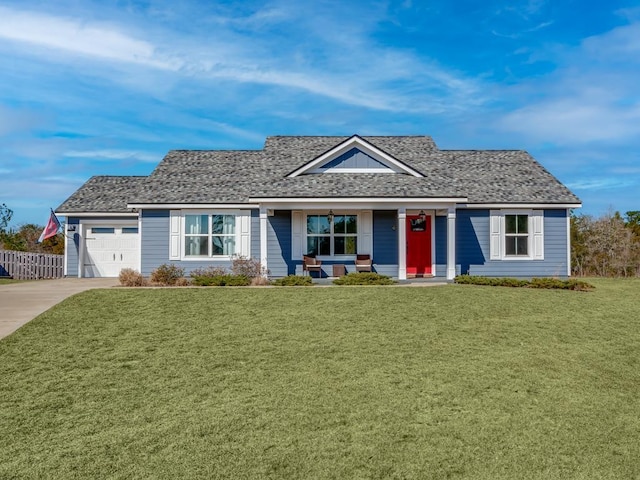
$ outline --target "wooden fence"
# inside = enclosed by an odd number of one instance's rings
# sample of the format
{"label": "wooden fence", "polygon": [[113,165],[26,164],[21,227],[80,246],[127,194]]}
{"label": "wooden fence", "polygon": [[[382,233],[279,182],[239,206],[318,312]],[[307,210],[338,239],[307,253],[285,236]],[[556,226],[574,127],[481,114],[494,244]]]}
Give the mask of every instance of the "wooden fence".
{"label": "wooden fence", "polygon": [[64,270],[64,255],[45,254],[5,250],[0,250],[0,277],[10,277],[21,280],[51,279],[56,278],[62,278]]}

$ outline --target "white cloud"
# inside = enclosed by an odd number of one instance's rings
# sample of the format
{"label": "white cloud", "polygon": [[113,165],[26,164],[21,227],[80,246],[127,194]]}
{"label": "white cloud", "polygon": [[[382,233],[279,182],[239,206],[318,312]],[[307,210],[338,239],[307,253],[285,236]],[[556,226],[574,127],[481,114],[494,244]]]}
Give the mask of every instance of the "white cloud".
{"label": "white cloud", "polygon": [[130,150],[122,150],[101,149],[97,150],[74,151],[74,150],[65,152],[63,156],[70,158],[90,158],[94,160],[98,160],[102,159],[107,160],[127,160],[127,159],[145,162],[159,162],[162,158],[157,155],[153,155],[146,152]]}
{"label": "white cloud", "polygon": [[[274,25],[284,28],[296,24],[297,28],[310,28],[303,45],[294,44],[280,35],[264,38],[250,31],[244,34],[220,24],[219,29],[205,37],[185,37],[183,32],[164,31],[148,33],[157,40],[138,38],[117,25],[0,7],[0,38],[38,47],[27,51],[28,55],[38,55],[46,61],[74,62],[81,58],[99,63],[104,75],[104,60],[168,72],[205,81],[219,79],[289,88],[331,99],[349,105],[384,111],[427,113],[441,113],[465,109],[483,102],[479,82],[441,67],[434,62],[425,61],[407,52],[377,45],[369,39],[366,25],[375,25],[374,18],[362,19],[356,27],[349,27],[347,22],[331,26],[334,32],[330,35],[321,27],[337,20],[333,11],[306,20],[304,8],[295,12],[277,6],[258,11],[243,19],[244,25]],[[308,49],[314,50],[313,63],[294,60],[306,58]],[[339,42],[338,37],[348,35],[348,41]],[[58,51],[58,56],[51,56],[50,51]],[[148,81],[157,81],[151,74]]]}
{"label": "white cloud", "polygon": [[506,114],[498,124],[503,130],[520,133],[525,137],[538,141],[551,142],[563,145],[589,144],[595,142],[621,143],[628,142],[637,143],[640,139],[640,99],[636,93],[640,82],[640,59],[636,53],[640,51],[640,22],[614,29],[601,35],[589,37],[578,47],[559,56],[557,69],[549,74],[525,82],[511,89],[511,95],[517,96],[520,104],[528,98],[533,99],[527,105]]}
{"label": "white cloud", "polygon": [[586,143],[602,141],[623,141],[629,138],[640,138],[640,104],[628,106],[619,106],[614,104],[602,103],[587,96],[574,96],[570,98],[559,98],[518,109],[506,115],[501,122],[502,129],[518,132],[542,140],[559,144],[574,143]]}
{"label": "white cloud", "polygon": [[578,179],[567,183],[567,185],[570,189],[583,190],[593,190],[616,189],[624,188],[638,184],[638,181],[633,179],[623,179],[619,177],[600,177],[596,178]]}
{"label": "white cloud", "polygon": [[74,19],[58,17],[31,12],[13,10],[5,7],[0,7],[0,17],[4,18],[0,26],[0,37],[10,40],[28,43],[48,48],[58,49],[94,57],[134,63],[145,63],[156,66],[164,66],[154,58],[155,50],[154,46],[147,42],[133,38],[108,26],[94,25]]}
{"label": "white cloud", "polygon": [[31,111],[12,109],[7,108],[0,105],[0,137],[23,131],[28,131],[36,127],[40,127],[46,124],[49,120],[46,115],[39,114]]}

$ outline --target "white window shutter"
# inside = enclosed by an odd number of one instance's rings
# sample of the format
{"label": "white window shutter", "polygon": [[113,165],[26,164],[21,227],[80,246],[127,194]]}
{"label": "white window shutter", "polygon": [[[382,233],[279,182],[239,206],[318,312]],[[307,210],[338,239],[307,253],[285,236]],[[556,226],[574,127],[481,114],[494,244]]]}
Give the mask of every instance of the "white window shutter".
{"label": "white window shutter", "polygon": [[170,210],[170,244],[169,260],[180,260],[181,220],[181,210]]}
{"label": "white window shutter", "polygon": [[544,212],[541,210],[534,210],[532,213],[533,235],[533,260],[544,260]]}
{"label": "white window shutter", "polygon": [[251,245],[250,241],[251,231],[251,212],[242,210],[236,219],[239,225],[237,225],[239,236],[239,249],[237,252],[239,255],[247,258],[251,258]]}
{"label": "white window shutter", "polygon": [[291,224],[292,232],[291,236],[292,246],[292,260],[300,260],[305,252],[303,252],[303,229],[304,225],[303,220],[303,212],[300,210],[292,210],[292,219]]}
{"label": "white window shutter", "polygon": [[370,210],[360,211],[359,217],[358,234],[358,253],[373,255],[373,228],[372,211]]}
{"label": "white window shutter", "polygon": [[502,242],[502,237],[501,233],[502,225],[502,217],[501,211],[497,210],[490,210],[490,260],[498,260],[502,258],[501,248]]}

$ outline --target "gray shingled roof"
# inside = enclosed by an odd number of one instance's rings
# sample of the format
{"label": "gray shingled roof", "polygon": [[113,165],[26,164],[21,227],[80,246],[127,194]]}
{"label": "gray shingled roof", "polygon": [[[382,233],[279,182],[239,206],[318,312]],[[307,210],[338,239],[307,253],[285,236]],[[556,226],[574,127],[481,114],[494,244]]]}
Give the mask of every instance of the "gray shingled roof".
{"label": "gray shingled roof", "polygon": [[[252,151],[170,151],[149,177],[127,177],[134,179],[128,187],[122,177],[94,177],[60,207],[59,211],[122,211],[124,196],[128,203],[248,203],[250,198],[295,197],[303,198],[320,197],[466,197],[470,203],[580,203],[579,199],[528,154],[523,151],[465,151],[439,150],[429,136],[361,137],[393,157],[423,174],[425,179],[403,174],[330,173],[303,175],[287,179],[288,174],[351,137],[276,136],[267,138],[264,149]],[[97,186],[101,182],[119,185],[118,189]],[[114,207],[104,210],[112,191]],[[91,199],[92,192],[98,195],[100,199]],[[130,188],[128,197],[121,190]]]}
{"label": "gray shingled roof", "polygon": [[95,176],[90,178],[87,182],[57,208],[56,212],[62,213],[67,212],[75,212],[77,213],[86,212],[119,213],[132,211],[127,206],[131,199],[135,195],[139,185],[145,181],[148,177],[140,176]]}

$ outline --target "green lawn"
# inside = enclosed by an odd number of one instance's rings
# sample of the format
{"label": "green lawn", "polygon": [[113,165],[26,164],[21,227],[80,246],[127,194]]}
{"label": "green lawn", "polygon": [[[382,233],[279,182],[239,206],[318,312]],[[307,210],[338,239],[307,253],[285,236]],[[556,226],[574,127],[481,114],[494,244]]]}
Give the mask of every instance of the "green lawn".
{"label": "green lawn", "polygon": [[9,278],[0,278],[0,285],[3,285],[8,284],[21,282],[21,280],[16,280]]}
{"label": "green lawn", "polygon": [[151,289],[117,289],[93,291],[74,296],[0,342],[0,478],[161,478],[320,478],[623,479],[640,477],[640,281],[592,280],[598,289],[590,293],[469,286],[414,288],[391,287]]}

